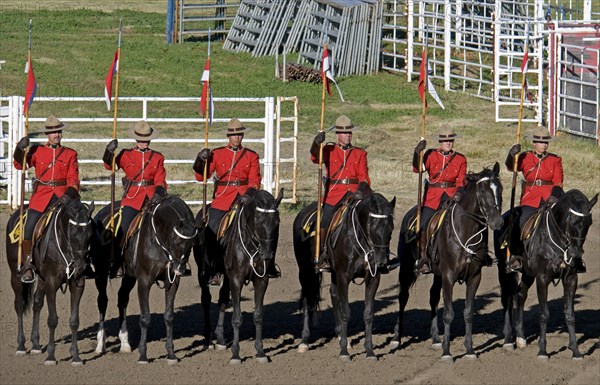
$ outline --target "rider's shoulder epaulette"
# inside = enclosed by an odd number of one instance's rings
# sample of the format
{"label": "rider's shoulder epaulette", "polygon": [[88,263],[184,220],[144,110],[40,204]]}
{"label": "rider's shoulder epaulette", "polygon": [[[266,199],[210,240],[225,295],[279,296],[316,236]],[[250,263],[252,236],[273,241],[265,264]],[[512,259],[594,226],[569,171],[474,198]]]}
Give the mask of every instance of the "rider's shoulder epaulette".
{"label": "rider's shoulder epaulette", "polygon": [[552,157],[559,158],[561,157],[556,154],[552,153],[547,153],[547,157]]}

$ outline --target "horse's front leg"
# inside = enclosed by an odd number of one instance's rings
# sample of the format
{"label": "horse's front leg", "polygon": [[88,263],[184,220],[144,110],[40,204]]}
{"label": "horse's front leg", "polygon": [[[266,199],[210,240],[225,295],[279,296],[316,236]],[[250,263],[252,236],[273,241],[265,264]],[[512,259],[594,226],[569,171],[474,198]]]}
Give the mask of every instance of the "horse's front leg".
{"label": "horse's front leg", "polygon": [[334,289],[337,293],[337,318],[339,318],[339,339],[340,351],[339,358],[343,361],[350,361],[350,356],[348,352],[347,330],[347,326],[350,315],[350,309],[348,299],[348,282],[346,282],[345,275],[343,272],[336,272],[334,278],[336,285],[331,284],[332,303],[334,298]]}
{"label": "horse's front leg", "polygon": [[373,360],[377,360],[377,356],[373,353],[372,332],[372,328],[374,316],[374,307],[375,297],[380,281],[381,274],[378,272],[374,277],[368,276],[365,289],[365,307],[363,316],[365,325],[365,341],[364,345],[367,355],[367,359]]}
{"label": "horse's front leg", "polygon": [[465,338],[464,345],[466,349],[466,358],[471,358],[469,359],[477,358],[477,356],[473,349],[472,333],[473,325],[474,299],[481,280],[481,268],[478,274],[470,277],[467,282],[464,313],[463,314],[465,325]]}
{"label": "horse's front leg", "polygon": [[234,278],[230,278],[231,291],[232,305],[233,306],[232,319],[231,323],[233,328],[233,339],[231,349],[232,355],[230,361],[231,364],[237,364],[241,363],[240,351],[239,342],[239,330],[241,325],[243,321],[241,313],[241,295],[242,283],[240,279]]}
{"label": "horse's front leg", "polygon": [[43,351],[40,342],[40,332],[39,334],[40,317],[41,311],[44,305],[45,293],[45,281],[38,276],[38,280],[36,288],[34,293],[33,308],[32,328],[31,335],[32,346],[31,351],[32,354],[39,354]]}
{"label": "horse's front leg", "polygon": [[[390,347],[395,348],[399,346],[403,335],[403,315],[410,296],[410,288],[416,280],[416,277],[414,273],[414,259],[411,257],[403,257],[400,267],[399,274],[399,292],[398,296],[399,304],[399,311],[397,320],[394,331],[394,335]],[[401,234],[401,238],[405,235]],[[404,253],[408,253],[406,250]]]}
{"label": "horse's front leg", "polygon": [[583,357],[578,348],[575,330],[574,298],[575,298],[578,282],[578,277],[576,273],[572,273],[563,279],[564,297],[564,313],[569,335],[569,348],[572,352],[572,358],[576,360],[581,360]]}
{"label": "horse's front leg", "polygon": [[105,320],[108,301],[107,291],[106,291],[108,279],[108,272],[104,273],[97,269],[95,280],[95,284],[98,292],[97,303],[99,314],[99,322],[97,334],[97,345],[95,351],[98,354],[102,354],[106,352],[106,339]]}
{"label": "horse's front leg", "polygon": [[535,279],[535,277],[530,276],[522,274],[520,283],[518,288],[517,299],[517,305],[515,317],[516,341],[516,346],[519,348],[525,348],[527,344],[526,339],[524,335],[524,330],[523,317],[524,307],[528,294],[528,290],[532,285]]}
{"label": "horse's front leg", "polygon": [[78,345],[79,312],[80,303],[85,287],[85,277],[80,277],[79,279],[70,281],[69,284],[70,289],[71,313],[69,323],[71,331],[71,345],[70,349],[72,365],[77,366],[83,365],[83,362],[79,356]]}
{"label": "horse's front leg", "polygon": [[181,277],[177,276],[174,282],[168,288],[165,292],[165,307],[164,320],[166,328],[166,339],[167,361],[169,365],[175,364],[179,361],[174,352],[173,333],[174,311],[174,303],[176,295],[180,282],[180,278]]}
{"label": "horse's front leg", "polygon": [[255,340],[256,358],[259,363],[267,363],[268,359],[264,352],[263,347],[262,328],[263,330],[264,301],[265,294],[268,286],[268,277],[262,278],[254,277],[254,296],[255,308],[254,312],[255,336]]}
{"label": "horse's front leg", "polygon": [[549,309],[547,301],[548,290],[549,280],[543,279],[539,275],[536,280],[536,284],[538,299],[540,310],[540,328],[539,345],[539,349],[537,357],[544,360],[548,359],[547,346],[547,339],[546,337],[547,325],[549,317]]}
{"label": "horse's front leg", "polygon": [[439,334],[438,321],[438,317],[437,313],[439,302],[441,298],[442,284],[442,279],[440,276],[434,275],[432,285],[430,288],[430,313],[431,317],[430,334],[432,341],[432,347],[437,348],[441,347],[441,342]]}
{"label": "horse's front leg", "polygon": [[444,324],[444,334],[442,344],[442,360],[447,361],[453,360],[449,347],[450,345],[450,334],[451,324],[454,317],[453,302],[452,304],[453,296],[454,278],[449,275],[451,274],[446,274],[442,279],[444,306],[443,320]]}
{"label": "horse's front leg", "polygon": [[127,317],[127,308],[131,291],[135,285],[136,281],[136,278],[124,275],[122,279],[121,286],[118,292],[118,304],[117,304],[119,312],[119,327],[120,353],[131,353],[132,350],[128,340]]}
{"label": "horse's front leg", "polygon": [[[46,294],[47,301],[48,307],[48,316],[47,323],[49,330],[49,341],[47,347],[47,357],[44,363],[46,365],[56,365],[57,363],[55,356],[55,332],[58,322],[58,318],[56,308],[56,294],[59,286],[57,282],[54,287],[50,287]],[[47,280],[45,284],[49,283]],[[48,289],[48,286],[45,287]]]}
{"label": "horse's front leg", "polygon": [[[149,324],[151,319],[149,301],[149,292],[152,284],[147,277],[138,279],[138,297],[140,308],[140,320],[139,322],[141,331],[140,340],[138,348],[139,354],[138,363],[143,364],[148,364],[147,351],[147,337]],[[165,322],[167,317],[165,314]]]}
{"label": "horse's front leg", "polygon": [[219,297],[218,301],[219,313],[217,325],[215,332],[216,340],[217,338],[216,347],[217,350],[224,350],[227,348],[226,343],[224,336],[224,324],[225,312],[227,305],[229,301],[230,289],[229,278],[225,276],[221,287],[219,291]]}

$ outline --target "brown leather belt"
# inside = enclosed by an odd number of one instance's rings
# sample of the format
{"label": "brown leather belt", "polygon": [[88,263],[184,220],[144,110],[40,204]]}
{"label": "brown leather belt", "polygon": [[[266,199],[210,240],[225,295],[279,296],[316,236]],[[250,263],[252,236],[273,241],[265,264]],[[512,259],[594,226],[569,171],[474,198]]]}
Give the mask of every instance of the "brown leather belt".
{"label": "brown leather belt", "polygon": [[65,186],[67,183],[66,179],[62,179],[64,180],[51,180],[47,182],[36,180],[41,184],[52,187],[63,186]]}
{"label": "brown leather belt", "polygon": [[148,180],[143,180],[136,182],[131,182],[130,188],[132,186],[138,187],[139,186],[143,187],[152,186],[154,185],[154,181],[152,180],[146,179]]}
{"label": "brown leather belt", "polygon": [[534,181],[526,181],[525,184],[527,186],[537,186],[548,185],[552,185],[553,183],[554,182],[537,179]]}
{"label": "brown leather belt", "polygon": [[334,185],[340,184],[347,185],[353,184],[357,184],[359,183],[358,179],[354,178],[345,178],[341,179],[334,179],[330,180],[330,183]]}
{"label": "brown leather belt", "polygon": [[429,182],[428,187],[441,188],[445,189],[454,187],[457,185],[453,182],[438,182],[436,183],[430,183]]}
{"label": "brown leather belt", "polygon": [[242,180],[223,181],[219,181],[217,182],[217,186],[235,186],[235,187],[248,185],[248,179],[240,179]]}

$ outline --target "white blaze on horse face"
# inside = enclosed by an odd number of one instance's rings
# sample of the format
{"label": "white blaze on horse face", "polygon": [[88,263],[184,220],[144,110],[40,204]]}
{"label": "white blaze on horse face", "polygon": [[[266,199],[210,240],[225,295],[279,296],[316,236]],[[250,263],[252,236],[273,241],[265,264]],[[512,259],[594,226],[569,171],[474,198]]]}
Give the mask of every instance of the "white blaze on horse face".
{"label": "white blaze on horse face", "polygon": [[498,187],[495,182],[491,182],[490,185],[494,195],[494,199],[496,204],[497,209],[498,208],[500,207],[498,193]]}

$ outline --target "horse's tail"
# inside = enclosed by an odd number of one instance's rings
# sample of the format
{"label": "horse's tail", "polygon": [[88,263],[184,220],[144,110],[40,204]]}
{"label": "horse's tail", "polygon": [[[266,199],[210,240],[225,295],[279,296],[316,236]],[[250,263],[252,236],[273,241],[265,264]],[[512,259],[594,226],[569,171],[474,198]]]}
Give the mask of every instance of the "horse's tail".
{"label": "horse's tail", "polygon": [[31,282],[33,283],[21,283],[22,287],[22,291],[21,294],[23,302],[23,313],[26,315],[30,312],[32,308],[33,300],[34,288],[35,282]]}

